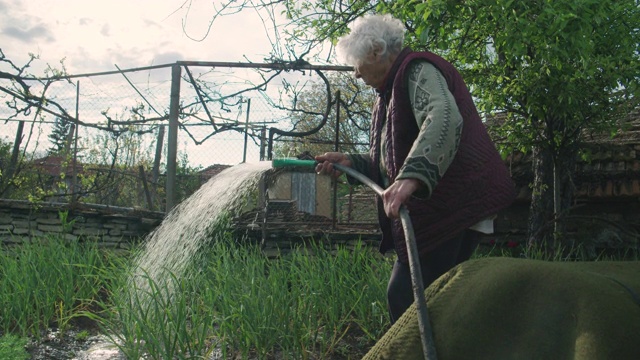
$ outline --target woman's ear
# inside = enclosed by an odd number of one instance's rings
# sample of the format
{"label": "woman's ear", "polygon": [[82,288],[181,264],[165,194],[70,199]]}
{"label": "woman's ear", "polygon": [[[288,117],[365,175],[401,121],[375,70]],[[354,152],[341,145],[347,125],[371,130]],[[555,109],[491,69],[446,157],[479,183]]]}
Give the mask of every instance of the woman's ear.
{"label": "woman's ear", "polygon": [[374,42],[372,45],[372,53],[371,53],[374,60],[376,62],[380,61],[385,53],[386,49],[386,47],[384,43],[380,42]]}

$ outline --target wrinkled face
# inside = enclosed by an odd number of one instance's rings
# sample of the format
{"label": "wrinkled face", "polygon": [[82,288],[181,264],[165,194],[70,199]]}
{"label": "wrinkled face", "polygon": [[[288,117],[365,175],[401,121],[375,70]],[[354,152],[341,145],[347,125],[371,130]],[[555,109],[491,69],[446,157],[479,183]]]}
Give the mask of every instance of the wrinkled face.
{"label": "wrinkled face", "polygon": [[354,76],[359,79],[362,79],[364,83],[376,89],[382,87],[388,71],[389,71],[390,65],[385,61],[373,61],[354,66],[355,70],[354,72]]}

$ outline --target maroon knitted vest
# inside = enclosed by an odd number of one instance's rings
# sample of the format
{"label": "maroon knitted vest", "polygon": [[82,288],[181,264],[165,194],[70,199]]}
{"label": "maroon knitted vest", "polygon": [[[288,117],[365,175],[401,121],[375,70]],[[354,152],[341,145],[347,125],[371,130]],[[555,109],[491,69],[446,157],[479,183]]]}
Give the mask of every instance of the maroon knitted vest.
{"label": "maroon knitted vest", "polygon": [[[382,89],[378,89],[378,97],[373,116],[371,131],[371,179],[380,184],[379,164],[380,137],[385,135],[386,145],[386,164],[389,180],[393,183],[409,152],[419,132],[408,95],[406,70],[413,59],[424,59],[433,64],[444,76],[463,118],[463,127],[459,148],[451,164],[433,191],[430,199],[419,199],[412,196],[406,204],[415,232],[418,249],[421,256],[483,219],[495,214],[512,203],[515,197],[515,186],[505,165],[489,136],[473,102],[472,98],[460,74],[449,62],[430,52],[413,52],[408,48],[403,50],[394,63],[387,77],[386,83]],[[380,247],[382,253],[394,248],[401,262],[408,262],[405,240],[400,220],[391,220],[385,215],[381,200],[378,201],[378,214],[383,237]],[[381,130],[388,121],[384,135]]]}

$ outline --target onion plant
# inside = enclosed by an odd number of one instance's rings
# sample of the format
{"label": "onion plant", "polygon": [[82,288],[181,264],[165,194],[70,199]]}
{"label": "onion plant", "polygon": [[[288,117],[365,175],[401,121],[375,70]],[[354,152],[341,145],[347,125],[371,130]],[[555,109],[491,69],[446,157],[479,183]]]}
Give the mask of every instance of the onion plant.
{"label": "onion plant", "polygon": [[113,269],[118,268],[106,258],[95,242],[71,240],[54,237],[43,237],[21,245],[3,249],[0,253],[0,331],[25,336],[40,337],[43,330],[53,326],[63,333],[68,328],[71,321],[85,310],[90,309],[93,302],[99,298],[101,289],[109,286],[105,283],[104,270],[110,267]]}
{"label": "onion plant", "polygon": [[[206,252],[193,261],[193,267],[183,278],[169,276],[160,283],[150,283],[142,289],[127,288],[111,292],[114,300],[111,316],[103,318],[105,330],[128,358],[148,357],[153,359],[198,358],[210,358],[214,352],[225,358],[291,359],[328,358],[349,346],[344,338],[357,336],[364,350],[373,344],[388,326],[384,293],[391,264],[371,249],[363,246],[333,251],[323,248],[320,242],[297,250],[278,259],[269,259],[254,245],[238,245],[227,235],[214,239]],[[120,284],[132,284],[123,280]]]}

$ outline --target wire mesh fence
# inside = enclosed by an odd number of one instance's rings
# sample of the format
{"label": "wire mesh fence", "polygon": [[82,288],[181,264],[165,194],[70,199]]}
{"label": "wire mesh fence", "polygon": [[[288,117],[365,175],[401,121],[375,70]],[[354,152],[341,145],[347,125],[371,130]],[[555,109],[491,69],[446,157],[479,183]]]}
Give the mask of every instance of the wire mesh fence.
{"label": "wire mesh fence", "polygon": [[[155,211],[167,211],[225,168],[244,162],[264,161],[276,157],[289,157],[321,153],[325,151],[365,151],[367,145],[368,117],[371,95],[362,91],[344,75],[348,68],[302,64],[242,64],[179,62],[180,63],[81,75],[34,78],[18,75],[0,79],[0,118],[2,122],[0,134],[0,197],[38,202],[61,202],[138,208]],[[375,224],[370,207],[375,201],[374,195],[315,175],[295,173],[289,176],[288,192],[283,190],[271,201],[273,214],[281,213],[276,204],[282,208],[289,206],[295,217],[286,220],[322,224]]]}

